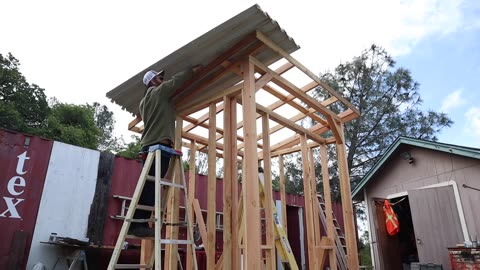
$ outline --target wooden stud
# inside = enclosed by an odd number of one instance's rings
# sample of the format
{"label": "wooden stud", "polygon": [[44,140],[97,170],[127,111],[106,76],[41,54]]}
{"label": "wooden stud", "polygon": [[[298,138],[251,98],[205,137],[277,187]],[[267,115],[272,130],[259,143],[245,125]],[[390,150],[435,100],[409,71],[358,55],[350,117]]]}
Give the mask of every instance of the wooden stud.
{"label": "wooden stud", "polygon": [[[324,194],[325,210],[326,219],[327,223],[327,236],[331,239],[335,239],[335,226],[333,222],[333,214],[331,193],[329,172],[328,168],[327,145],[320,145],[320,154],[321,162],[322,178]],[[329,253],[329,260],[331,269],[337,269],[337,266],[335,241],[332,241],[332,245],[333,247],[332,252]]]}
{"label": "wooden stud", "polygon": [[[178,223],[179,217],[179,208],[180,204],[179,189],[173,188],[168,192],[167,217],[167,223]],[[164,264],[166,269],[176,270],[178,263],[177,259],[178,249],[178,245],[166,245],[165,250],[165,260]],[[181,149],[181,138],[183,123],[183,119],[178,115],[176,119],[175,138],[175,149]],[[167,226],[166,230],[165,239],[178,239],[179,230],[178,226]],[[178,162],[175,162],[174,166],[174,176],[171,182],[175,183],[180,184],[180,170],[184,170],[179,166]]]}
{"label": "wooden stud", "polygon": [[[358,269],[359,264],[356,237],[356,230],[354,221],[355,215],[352,202],[351,193],[350,181],[347,162],[346,153],[346,149],[345,144],[336,143],[337,152],[339,172],[339,178],[341,193],[341,197],[344,220],[345,233],[347,248],[347,253],[348,269]],[[340,133],[344,139],[343,133],[344,135],[343,127],[340,128]]]}
{"label": "wooden stud", "polygon": [[242,68],[244,79],[244,88],[242,92],[243,115],[244,127],[243,127],[245,142],[245,154],[243,175],[244,179],[242,183],[243,187],[243,198],[245,222],[244,241],[244,266],[247,269],[262,269],[260,242],[261,237],[259,186],[258,180],[256,134],[256,117],[255,86],[254,67],[247,57],[242,64]]}
{"label": "wooden stud", "polygon": [[222,257],[225,270],[232,265],[232,196],[231,192],[233,182],[232,175],[232,164],[236,163],[236,158],[231,158],[232,154],[237,155],[232,150],[233,141],[237,141],[229,134],[232,134],[232,128],[235,123],[231,123],[231,104],[232,100],[228,97],[224,97],[224,103],[225,107],[224,114],[224,130],[227,135],[224,140],[225,149],[224,154],[226,158],[224,160],[223,197],[223,252]]}
{"label": "wooden stud", "polygon": [[[231,262],[230,269],[235,270],[240,270],[241,266],[241,262],[240,249],[238,243],[238,236],[239,226],[238,222],[235,222],[238,216],[239,199],[238,192],[238,161],[237,157],[238,153],[237,142],[236,140],[232,140],[230,146],[230,150],[231,152],[229,157],[231,170],[230,174],[231,176],[231,226],[232,230],[231,243]],[[232,138],[238,133],[235,127],[237,122],[237,104],[235,101],[235,97],[227,97],[230,98],[228,111],[231,127],[229,131],[232,135],[228,136]]]}
{"label": "wooden stud", "polygon": [[287,224],[288,226],[287,221],[286,200],[286,179],[284,167],[284,160],[283,155],[279,155],[279,168],[280,188],[280,194],[282,209],[282,214],[283,226],[285,229],[286,234],[287,232]]}
{"label": "wooden stud", "polygon": [[216,129],[215,131],[216,123],[216,104],[211,102],[209,110],[210,113],[209,118],[210,130],[209,128],[208,155],[208,192],[207,215],[207,236],[208,246],[206,251],[207,255],[207,269],[215,269],[216,226],[216,154],[216,145]]}
{"label": "wooden stud", "polygon": [[353,110],[358,116],[360,113],[356,107],[348,101],[341,95],[327,84],[320,80],[320,78],[308,69],[306,67],[277,45],[261,32],[257,31],[257,38],[263,42],[266,45],[286,59],[294,65],[308,76],[319,84],[325,89],[332,95],[334,96],[349,108]]}
{"label": "wooden stud", "polygon": [[316,246],[320,246],[321,236],[320,227],[319,204],[317,196],[316,180],[315,169],[314,157],[312,148],[308,148],[309,161],[310,175],[311,195],[312,197],[312,207],[313,217],[315,236],[315,242]]}
{"label": "wooden stud", "polygon": [[262,130],[264,135],[263,140],[264,149],[265,155],[263,162],[264,176],[264,180],[265,206],[264,204],[265,212],[266,234],[266,245],[272,247],[272,249],[266,249],[266,269],[276,269],[275,242],[275,232],[273,216],[273,197],[272,190],[271,167],[271,162],[269,146],[270,144],[270,138],[268,134],[269,130],[269,114],[262,115]]}
{"label": "wooden stud", "polygon": [[[188,202],[189,206],[188,220],[193,224],[194,218],[193,201],[195,197],[196,172],[196,143],[193,139],[191,142],[190,149],[189,172],[188,195],[188,201],[185,200],[186,205]],[[192,255],[195,251],[192,251],[192,245],[187,245],[186,269],[193,269],[193,259]],[[195,239],[188,239],[193,241]]]}
{"label": "wooden stud", "polygon": [[128,126],[128,130],[132,130],[136,125],[142,121],[142,118],[140,116],[136,116],[136,118],[129,123]]}
{"label": "wooden stud", "polygon": [[309,165],[308,158],[307,139],[305,135],[301,135],[300,137],[302,160],[302,164],[304,184],[304,194],[305,206],[306,220],[305,220],[307,232],[307,239],[308,261],[308,269],[318,269],[316,265],[315,242],[315,236],[313,220],[313,214],[312,203]]}

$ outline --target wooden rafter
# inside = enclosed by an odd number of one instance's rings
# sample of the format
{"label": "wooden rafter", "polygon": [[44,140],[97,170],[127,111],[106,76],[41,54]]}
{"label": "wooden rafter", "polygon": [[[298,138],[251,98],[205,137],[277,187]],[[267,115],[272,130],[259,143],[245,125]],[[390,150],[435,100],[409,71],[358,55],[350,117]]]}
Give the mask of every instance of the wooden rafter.
{"label": "wooden rafter", "polygon": [[287,60],[294,65],[308,76],[315,81],[344,104],[356,114],[359,116],[360,114],[359,110],[352,104],[336,91],[329,86],[329,85],[324,82],[317,76],[302,64],[281,48],[261,32],[257,31],[256,36],[261,41],[270,48],[276,52]]}

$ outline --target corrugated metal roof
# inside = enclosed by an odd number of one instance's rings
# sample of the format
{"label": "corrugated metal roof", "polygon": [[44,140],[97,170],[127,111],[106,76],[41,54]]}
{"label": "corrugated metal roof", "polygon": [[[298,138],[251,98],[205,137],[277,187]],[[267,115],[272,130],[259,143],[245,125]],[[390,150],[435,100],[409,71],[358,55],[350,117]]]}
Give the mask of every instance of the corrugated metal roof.
{"label": "corrugated metal roof", "polygon": [[352,192],[352,197],[356,196],[368,182],[384,164],[400,145],[403,144],[415,146],[438,151],[445,152],[453,154],[472,158],[476,159],[480,159],[480,149],[456,145],[424,140],[406,137],[399,137],[387,150],[381,158],[372,168],[362,179]]}
{"label": "corrugated metal roof", "polygon": [[[142,83],[142,79],[145,72],[150,69],[159,70],[166,70],[166,78],[192,65],[199,64],[206,65],[249,35],[257,30],[264,34],[284,50],[290,54],[300,48],[273,19],[257,5],[251,7],[211,30],[162,59],[141,71],[123,83],[107,93],[106,96],[126,110],[133,114],[138,114],[138,105],[143,95],[145,87]],[[241,81],[241,78],[233,74],[224,77],[220,83],[206,89],[201,92],[211,92],[220,91],[233,85]],[[257,53],[256,57],[264,63],[273,63],[281,58],[276,53],[266,47],[262,47]],[[194,83],[190,86],[194,87]]]}

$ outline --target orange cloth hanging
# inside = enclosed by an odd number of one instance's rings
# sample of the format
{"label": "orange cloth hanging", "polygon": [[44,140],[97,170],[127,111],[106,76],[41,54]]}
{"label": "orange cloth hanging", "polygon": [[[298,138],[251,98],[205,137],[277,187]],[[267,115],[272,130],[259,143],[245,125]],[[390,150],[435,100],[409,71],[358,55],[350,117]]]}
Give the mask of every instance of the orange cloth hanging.
{"label": "orange cloth hanging", "polygon": [[385,199],[383,208],[386,218],[386,227],[388,234],[392,236],[397,234],[399,231],[399,222],[396,215],[391,206],[388,200],[386,200]]}

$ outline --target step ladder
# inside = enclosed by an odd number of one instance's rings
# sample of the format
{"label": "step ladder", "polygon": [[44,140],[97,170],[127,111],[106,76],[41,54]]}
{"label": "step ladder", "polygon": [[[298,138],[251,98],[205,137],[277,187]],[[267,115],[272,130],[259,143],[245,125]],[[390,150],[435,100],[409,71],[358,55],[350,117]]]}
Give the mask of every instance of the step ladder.
{"label": "step ladder", "polygon": [[[276,206],[272,205],[273,218],[275,231],[275,246],[283,264],[288,264],[289,268],[287,269],[295,270],[299,269],[297,264],[291,247],[288,240],[288,237],[282,224]],[[260,200],[261,206],[265,209],[266,205],[266,201],[264,189],[264,174],[259,171],[259,182]],[[244,224],[242,219],[241,225],[242,229]],[[243,213],[242,218],[243,220]]]}
{"label": "step ladder", "polygon": [[[154,145],[149,148],[147,157],[133,195],[118,238],[107,269],[109,270],[118,269],[153,269],[158,270],[162,269],[161,250],[161,246],[170,244],[177,245],[191,245],[193,268],[198,270],[195,253],[195,248],[193,240],[193,225],[192,221],[188,219],[188,214],[186,217],[185,223],[164,223],[162,213],[165,213],[166,207],[166,200],[162,200],[162,187],[165,191],[164,196],[167,198],[171,188],[178,188],[184,192],[184,198],[188,198],[185,179],[181,157],[182,152],[160,145]],[[154,239],[154,243],[152,246],[151,256],[147,264],[117,264],[123,246],[126,238],[139,239]],[[154,222],[155,238],[147,237],[143,238],[130,235],[127,235],[131,222]],[[162,225],[171,226],[177,226],[186,225],[188,235],[190,240],[170,239],[161,239]],[[162,150],[171,156],[168,175],[170,171],[179,170],[180,180],[179,184],[174,183],[170,180],[161,178],[161,162]],[[154,207],[138,205],[138,203],[146,181],[155,181],[155,202]],[[134,213],[136,209],[149,210],[154,210],[154,219],[133,219]],[[153,162],[155,162],[155,176],[148,175]],[[189,205],[185,202],[185,209],[187,213],[189,212]]]}
{"label": "step ladder", "polygon": [[[273,204],[273,216],[275,231],[275,244],[277,251],[280,256],[282,263],[287,263],[291,270],[297,270],[299,269],[297,264],[292,250],[288,240],[288,237],[282,224],[276,207]],[[260,191],[260,196],[261,204],[265,209],[265,203],[264,182],[265,182],[263,173],[259,173]]]}
{"label": "step ladder", "polygon": [[[336,248],[337,268],[341,270],[347,270],[346,247],[346,240],[344,235],[336,218],[334,213],[332,212],[333,221],[335,228],[335,235],[334,239]],[[327,231],[326,207],[325,203],[321,195],[317,195],[319,206],[319,214],[324,230]]]}

